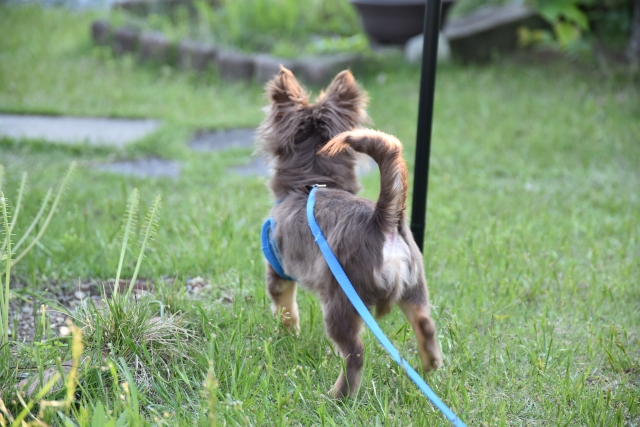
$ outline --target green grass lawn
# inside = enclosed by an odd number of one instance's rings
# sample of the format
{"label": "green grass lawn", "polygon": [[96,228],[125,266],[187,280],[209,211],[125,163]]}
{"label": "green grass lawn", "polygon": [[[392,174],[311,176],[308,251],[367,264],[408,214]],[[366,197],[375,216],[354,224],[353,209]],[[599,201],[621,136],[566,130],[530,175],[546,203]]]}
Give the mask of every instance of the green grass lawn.
{"label": "green grass lawn", "polygon": [[[129,193],[138,187],[141,197],[141,218],[158,194],[163,198],[158,230],[142,265],[141,276],[156,281],[155,299],[170,313],[177,313],[186,334],[177,334],[171,349],[134,342],[97,343],[85,332],[85,348],[93,360],[82,365],[75,403],[68,409],[47,408],[41,419],[62,426],[65,414],[78,426],[97,426],[110,416],[130,425],[262,425],[444,426],[448,424],[386,355],[369,332],[365,332],[365,367],[360,391],[355,399],[337,402],[325,396],[342,367],[324,334],[319,304],[309,293],[300,292],[301,337],[289,336],[272,316],[264,285],[258,230],[273,201],[263,179],[232,175],[225,168],[250,161],[251,149],[208,154],[190,152],[185,141],[195,129],[255,126],[262,120],[263,94],[259,85],[222,82],[214,75],[199,77],[164,68],[141,67],[131,58],[117,59],[89,42],[90,14],[0,5],[0,112],[159,118],[165,123],[160,131],[124,151],[56,146],[36,141],[0,140],[0,163],[7,169],[3,190],[10,201],[15,200],[22,172],[29,173],[28,191],[14,235],[21,236],[49,187],[57,184],[71,161],[79,166],[42,242],[14,269],[12,298],[47,298],[46,288],[55,285],[73,290],[79,279],[115,278],[120,252],[122,222]],[[482,67],[441,66],[438,70],[424,263],[439,337],[445,360],[444,368],[426,378],[431,387],[469,425],[586,426],[639,425],[640,413],[640,84],[632,78],[595,71],[595,65],[504,60]],[[376,128],[397,135],[405,144],[407,162],[412,169],[416,126],[419,71],[396,58],[355,75],[372,97],[369,111]],[[21,372],[40,371],[70,357],[67,340],[56,339],[13,347],[17,357],[0,365],[0,396],[14,414],[23,409],[11,388]],[[178,180],[121,177],[92,169],[97,161],[156,155],[179,160],[183,171]],[[420,365],[409,325],[396,309],[380,325],[414,366]],[[185,292],[184,279],[201,276],[213,287],[195,297]],[[379,177],[374,172],[363,177],[365,197],[376,198]],[[131,277],[137,252],[133,243],[124,267],[123,277]],[[132,325],[123,323],[114,327],[134,333]],[[48,398],[64,398],[63,389]],[[160,304],[142,300],[156,311]]]}

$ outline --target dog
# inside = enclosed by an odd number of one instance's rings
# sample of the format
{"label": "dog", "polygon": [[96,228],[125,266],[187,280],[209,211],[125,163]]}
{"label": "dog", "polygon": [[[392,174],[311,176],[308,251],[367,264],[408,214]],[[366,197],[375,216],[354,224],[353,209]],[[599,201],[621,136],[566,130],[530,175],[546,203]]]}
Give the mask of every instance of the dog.
{"label": "dog", "polygon": [[[309,185],[324,184],[317,192],[315,216],[330,246],[363,302],[369,309],[374,308],[378,317],[388,313],[394,304],[398,304],[410,323],[416,335],[422,367],[425,372],[437,369],[443,362],[430,309],[422,256],[407,225],[406,203],[408,188],[407,168],[402,156],[402,145],[394,136],[360,127],[369,121],[365,108],[369,99],[348,70],[338,74],[324,92],[320,93],[315,103],[310,103],[308,94],[288,69],[281,67],[280,72],[266,85],[266,94],[270,102],[265,119],[257,130],[258,144],[257,150],[272,161],[273,171],[269,184],[277,202],[270,212],[275,225],[272,234],[286,275],[282,278],[270,263],[266,262],[266,283],[274,313],[291,333],[299,333],[299,313],[296,298],[297,283],[318,296],[321,302],[325,331],[344,359],[344,367],[330,392],[334,398],[352,397],[358,389],[363,365],[364,346],[360,336],[363,322],[332,274],[315,241],[307,222],[306,207]],[[360,188],[356,173],[357,153],[367,154],[376,161],[380,170],[381,186],[377,202],[355,196]]]}

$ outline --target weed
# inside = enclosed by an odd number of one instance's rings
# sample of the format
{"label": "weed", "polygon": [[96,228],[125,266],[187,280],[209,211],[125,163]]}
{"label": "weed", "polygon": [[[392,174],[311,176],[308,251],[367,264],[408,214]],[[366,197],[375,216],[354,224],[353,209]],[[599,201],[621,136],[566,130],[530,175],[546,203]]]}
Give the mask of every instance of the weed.
{"label": "weed", "polygon": [[180,315],[167,313],[163,303],[155,299],[148,293],[132,298],[132,293],[145,252],[157,225],[160,207],[160,196],[156,198],[148,212],[142,234],[142,238],[134,272],[124,295],[119,292],[121,270],[125,255],[129,248],[128,241],[134,227],[139,198],[138,190],[134,189],[130,195],[124,219],[124,232],[118,269],[112,295],[107,299],[107,290],[103,288],[103,298],[97,306],[91,299],[85,299],[74,315],[75,320],[82,325],[88,346],[95,358],[108,358],[112,360],[121,360],[131,372],[138,387],[148,388],[155,373],[167,371],[171,361],[180,356],[186,361],[193,361],[190,355],[194,348],[194,335],[186,327]]}
{"label": "weed", "polygon": [[[5,169],[0,164],[0,211],[4,237],[0,252],[0,266],[4,265],[5,278],[4,283],[0,275],[0,348],[5,364],[9,359],[9,324],[8,315],[9,309],[11,268],[27,255],[30,251],[40,240],[46,231],[55,212],[64,190],[75,167],[72,162],[60,186],[51,207],[47,205],[52,192],[50,187],[37,215],[23,234],[21,238],[16,244],[12,246],[12,232],[16,224],[27,179],[27,174],[23,172],[21,183],[18,191],[17,202],[12,220],[9,222],[10,215],[8,207],[8,200],[2,190],[2,183]],[[22,252],[16,252],[32,233],[36,226],[40,226],[38,232]],[[40,224],[40,218],[48,206],[50,211],[44,221]],[[0,369],[6,367],[0,365]]]}

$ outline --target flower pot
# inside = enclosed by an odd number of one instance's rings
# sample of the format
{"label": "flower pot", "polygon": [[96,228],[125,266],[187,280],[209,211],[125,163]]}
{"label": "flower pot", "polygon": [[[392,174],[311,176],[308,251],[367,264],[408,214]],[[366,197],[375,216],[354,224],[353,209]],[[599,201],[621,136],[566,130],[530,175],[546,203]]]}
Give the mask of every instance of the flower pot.
{"label": "flower pot", "polygon": [[[423,29],[426,0],[351,0],[359,14],[365,31],[371,40],[379,44],[403,44],[412,37],[422,33]],[[453,0],[442,0],[442,8],[441,23],[443,22],[447,11]]]}

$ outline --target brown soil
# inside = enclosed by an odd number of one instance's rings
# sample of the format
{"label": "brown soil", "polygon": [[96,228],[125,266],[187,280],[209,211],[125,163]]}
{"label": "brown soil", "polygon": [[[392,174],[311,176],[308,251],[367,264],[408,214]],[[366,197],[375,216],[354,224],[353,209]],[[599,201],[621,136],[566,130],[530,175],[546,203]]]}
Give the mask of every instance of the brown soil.
{"label": "brown soil", "polygon": [[[76,283],[73,287],[60,285],[54,281],[43,291],[29,291],[25,288],[18,288],[13,290],[17,296],[11,299],[9,312],[11,340],[21,342],[33,342],[37,334],[40,339],[46,329],[44,336],[57,336],[61,327],[66,325],[67,318],[86,298],[90,298],[94,303],[99,304],[103,290],[103,282],[106,296],[110,296],[113,291],[115,281],[112,279],[105,282],[89,279],[83,279]],[[151,284],[145,280],[137,280],[134,286],[134,292],[138,293],[147,291],[151,289]],[[126,291],[129,285],[129,281],[119,280],[119,291]]]}

